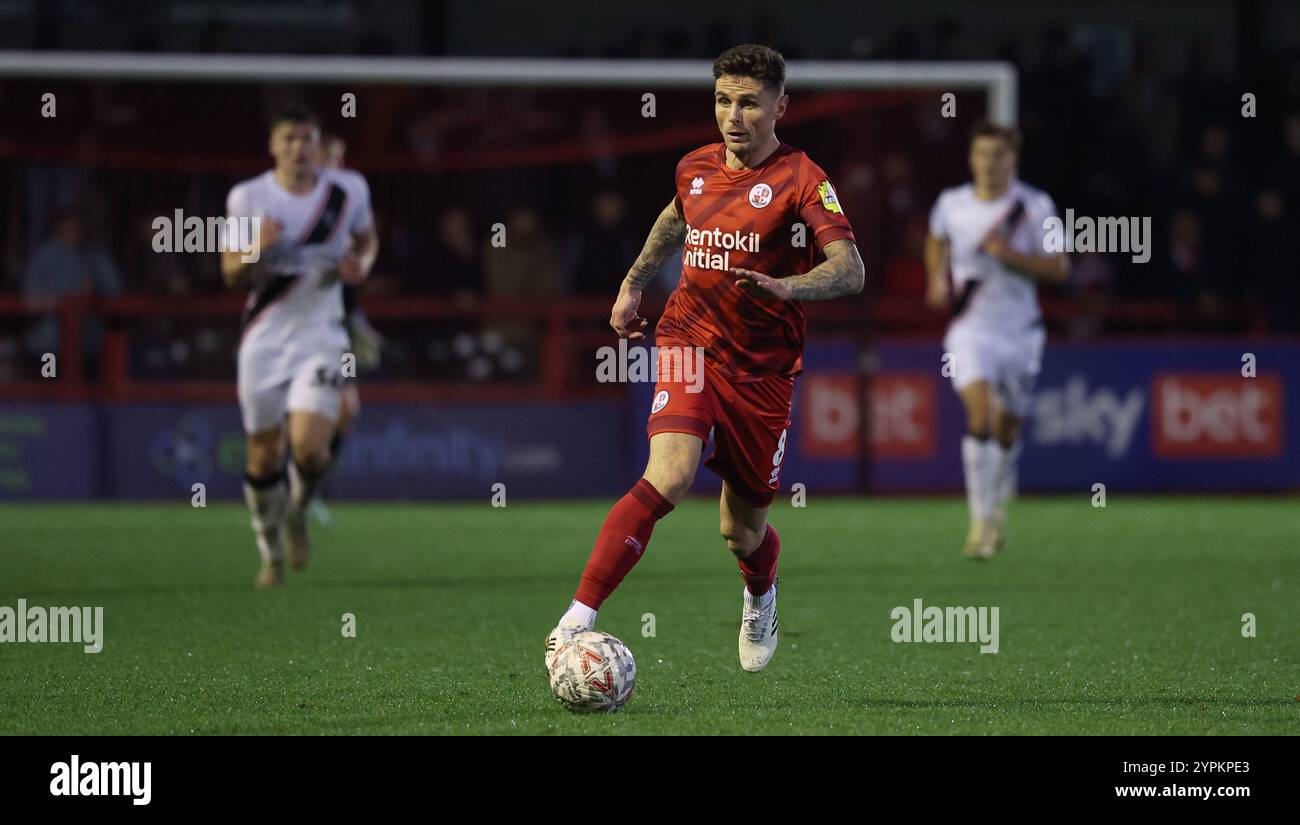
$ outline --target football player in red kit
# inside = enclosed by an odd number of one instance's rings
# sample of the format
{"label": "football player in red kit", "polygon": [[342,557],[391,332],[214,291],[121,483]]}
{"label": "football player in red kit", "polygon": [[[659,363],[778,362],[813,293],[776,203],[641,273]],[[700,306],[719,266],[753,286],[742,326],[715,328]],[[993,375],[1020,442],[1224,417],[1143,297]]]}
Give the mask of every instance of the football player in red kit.
{"label": "football player in red kit", "polygon": [[723,141],[691,151],[676,166],[676,196],[658,217],[643,249],[623,281],[611,315],[611,326],[623,338],[642,340],[647,321],[638,314],[642,290],[670,256],[682,254],[682,276],[656,328],[656,344],[662,351],[703,352],[703,381],[687,382],[682,370],[660,371],[648,423],[650,455],[644,475],[610,511],[600,530],[573,601],[547,639],[546,664],[549,672],[557,646],[573,634],[593,629],[598,609],[647,549],[654,524],[669,513],[690,489],[711,431],[716,446],[706,465],[724,479],[720,505],[722,537],[737,560],[745,583],[739,645],[740,665],[749,672],[764,668],[777,647],[776,572],[781,540],[766,518],[779,483],[795,378],[801,371],[806,322],[802,301],[831,299],[860,292],[864,284],[864,266],[850,226],[827,175],[801,151],[779,141],[773,130],[788,106],[783,56],[764,45],[743,45],[727,50],[714,63],[714,112]]}

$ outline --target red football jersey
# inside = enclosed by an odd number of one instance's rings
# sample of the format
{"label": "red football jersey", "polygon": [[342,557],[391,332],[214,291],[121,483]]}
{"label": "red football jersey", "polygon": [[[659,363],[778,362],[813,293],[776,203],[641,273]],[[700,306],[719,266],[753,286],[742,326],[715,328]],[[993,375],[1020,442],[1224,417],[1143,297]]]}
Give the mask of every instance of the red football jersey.
{"label": "red football jersey", "polygon": [[676,168],[676,208],[687,224],[681,281],[670,297],[656,329],[656,344],[703,347],[711,364],[732,381],[756,380],[774,375],[794,376],[801,372],[807,318],[801,302],[776,300],[735,285],[728,268],[739,267],[779,278],[806,273],[822,259],[821,246],[838,239],[855,239],[825,171],[799,150],[783,144],[755,169],[732,170],[725,163],[726,144],[718,143],[699,148],[683,157]]}

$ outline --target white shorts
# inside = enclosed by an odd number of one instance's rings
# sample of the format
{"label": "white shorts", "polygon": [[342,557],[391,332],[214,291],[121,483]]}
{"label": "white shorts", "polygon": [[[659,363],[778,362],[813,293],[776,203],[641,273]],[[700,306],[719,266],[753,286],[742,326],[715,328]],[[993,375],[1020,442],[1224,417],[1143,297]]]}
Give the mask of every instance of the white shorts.
{"label": "white shorts", "polygon": [[950,327],[944,339],[945,354],[951,354],[951,376],[954,388],[959,392],[976,380],[985,380],[991,385],[1004,409],[1019,419],[1027,414],[1034,384],[1040,371],[1046,331],[1040,326],[1015,335],[1001,331],[983,330],[963,325]]}
{"label": "white shorts", "polygon": [[238,394],[244,429],[249,434],[264,432],[281,425],[287,412],[303,411],[317,413],[333,421],[337,420],[343,382],[341,349],[336,353],[293,356],[282,351],[253,347],[241,347],[239,354],[238,377]]}

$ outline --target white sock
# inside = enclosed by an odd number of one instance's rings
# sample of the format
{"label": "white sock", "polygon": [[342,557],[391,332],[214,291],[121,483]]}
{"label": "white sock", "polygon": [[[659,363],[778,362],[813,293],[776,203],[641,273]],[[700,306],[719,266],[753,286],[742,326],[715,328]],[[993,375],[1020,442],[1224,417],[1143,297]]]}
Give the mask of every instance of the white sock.
{"label": "white sock", "polygon": [[995,502],[997,506],[1002,507],[1017,494],[1018,482],[1018,461],[1021,451],[1021,442],[1018,438],[1009,449],[997,444],[998,468]]}
{"label": "white sock", "polygon": [[770,588],[761,596],[756,597],[749,591],[747,587],[744,590],[744,605],[752,609],[756,608],[760,610],[765,609],[774,600],[776,593],[775,585]]}
{"label": "white sock", "polygon": [[997,446],[993,439],[979,439],[967,433],[962,440],[962,455],[969,510],[972,521],[987,521],[991,518],[995,505],[997,457],[994,451]]}
{"label": "white sock", "polygon": [[259,553],[264,563],[283,559],[283,548],[280,538],[280,529],[288,503],[288,496],[283,474],[278,474],[264,484],[260,482],[256,487],[246,479],[243,486],[246,503],[250,512],[251,524],[255,532]]}
{"label": "white sock", "polygon": [[291,460],[288,463],[289,491],[289,503],[294,510],[301,512],[308,506],[323,475],[312,475],[303,471],[295,461]]}
{"label": "white sock", "polygon": [[577,625],[582,627],[586,630],[591,630],[594,626],[597,614],[596,610],[578,601],[574,600],[561,618],[560,625],[571,626]]}

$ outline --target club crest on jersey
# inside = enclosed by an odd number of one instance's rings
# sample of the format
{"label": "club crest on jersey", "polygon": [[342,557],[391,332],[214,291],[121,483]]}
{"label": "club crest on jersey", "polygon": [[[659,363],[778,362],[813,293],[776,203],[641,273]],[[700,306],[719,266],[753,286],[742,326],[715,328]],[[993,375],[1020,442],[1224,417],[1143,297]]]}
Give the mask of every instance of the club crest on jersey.
{"label": "club crest on jersey", "polygon": [[752,187],[749,193],[749,201],[750,205],[756,208],[764,208],[771,202],[773,193],[771,187],[764,183],[759,183]]}
{"label": "club crest on jersey", "polygon": [[652,405],[651,414],[655,414],[664,408],[668,402],[669,398],[669,394],[667,390],[662,390],[656,394]]}
{"label": "club crest on jersey", "polygon": [[701,195],[704,181],[702,177],[697,176],[691,180],[691,187],[689,191],[689,195]]}
{"label": "club crest on jersey", "polygon": [[839,203],[834,189],[829,180],[825,180],[818,185],[818,193],[825,209],[830,212],[837,214],[843,214],[842,209]]}

